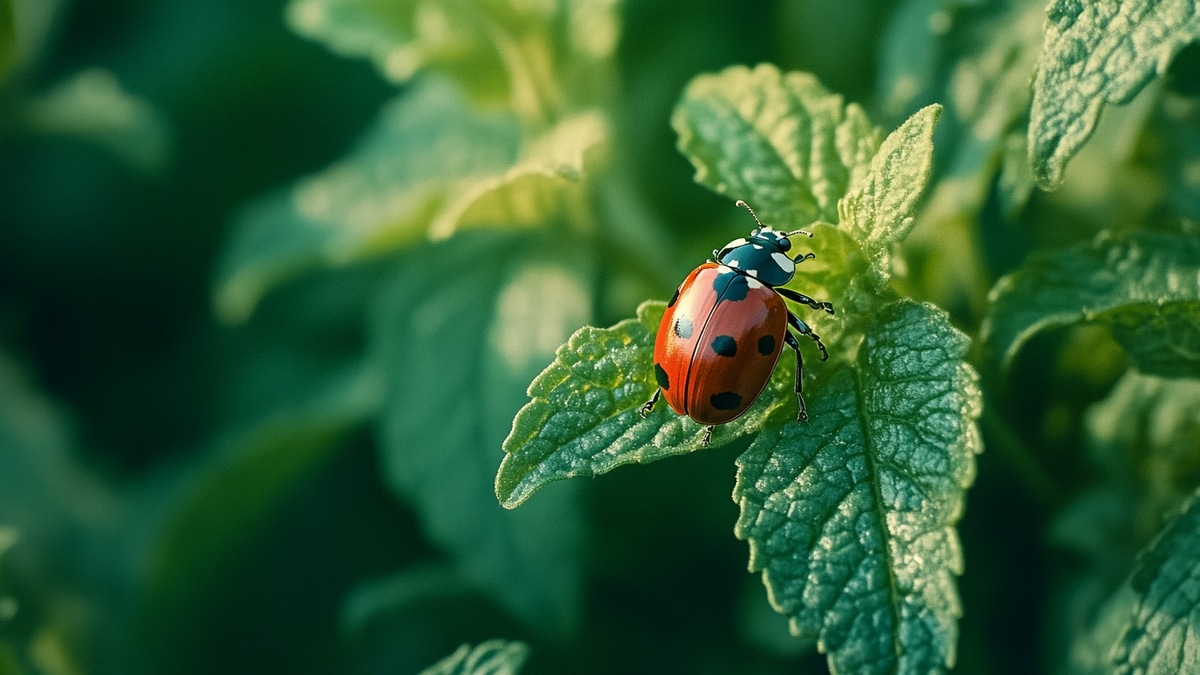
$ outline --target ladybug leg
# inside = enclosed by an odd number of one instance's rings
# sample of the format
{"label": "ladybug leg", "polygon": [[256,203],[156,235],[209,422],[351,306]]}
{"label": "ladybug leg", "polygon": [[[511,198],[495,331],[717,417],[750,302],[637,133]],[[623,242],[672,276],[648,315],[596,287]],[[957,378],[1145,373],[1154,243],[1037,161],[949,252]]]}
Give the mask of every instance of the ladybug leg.
{"label": "ladybug leg", "polygon": [[[817,310],[825,311],[831,315],[835,315],[835,311],[832,303],[823,301],[818,301],[808,296],[786,288],[776,287],[774,290],[784,297],[799,303],[804,304]],[[797,328],[801,333],[805,332],[803,329]]]}
{"label": "ladybug leg", "polygon": [[815,253],[809,252],[796,256],[792,261],[796,264],[802,263],[803,261],[816,258]]}
{"label": "ladybug leg", "polygon": [[702,446],[706,447],[710,445],[711,438],[715,425],[706,426],[704,435],[702,439]]}
{"label": "ladybug leg", "polygon": [[803,361],[802,356],[797,339],[792,335],[791,331],[785,331],[784,342],[795,351],[796,357],[796,364],[795,385],[794,389],[798,402],[798,409],[797,422],[808,422],[808,416],[805,403],[802,394],[802,383]]}
{"label": "ladybug leg", "polygon": [[[811,339],[816,343],[822,354],[823,361],[828,359],[828,352],[820,337],[815,333],[801,320],[793,313],[788,311],[788,322],[798,333]],[[832,306],[829,311],[832,313]]]}
{"label": "ladybug leg", "polygon": [[653,409],[658,401],[663,391],[659,388],[655,390],[655,391],[651,399],[641,406],[638,411],[640,416],[644,419]]}

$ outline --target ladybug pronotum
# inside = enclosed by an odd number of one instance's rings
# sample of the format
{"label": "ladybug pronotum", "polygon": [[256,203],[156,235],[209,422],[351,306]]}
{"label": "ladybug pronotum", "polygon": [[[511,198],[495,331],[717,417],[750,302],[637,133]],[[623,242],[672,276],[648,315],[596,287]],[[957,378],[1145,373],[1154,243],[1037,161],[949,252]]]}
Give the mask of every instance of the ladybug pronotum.
{"label": "ladybug pronotum", "polygon": [[638,411],[644,418],[663,395],[674,412],[689,417],[706,427],[702,443],[708,446],[714,427],[738,418],[758,399],[772,374],[785,344],[796,352],[795,392],[798,400],[798,422],[809,419],[802,393],[802,360],[799,345],[791,330],[816,342],[824,361],[829,355],[819,336],[787,307],[784,298],[834,315],[834,306],[781,286],[793,278],[796,264],[816,256],[810,252],[790,258],[791,237],[798,234],[813,236],[805,230],[782,232],[763,225],[748,204],[740,200],[736,204],[747,209],[758,225],[747,238],[735,239],[713,254],[713,259],[697,267],[683,281],[668,304],[658,330],[654,352],[654,369],[658,390]]}

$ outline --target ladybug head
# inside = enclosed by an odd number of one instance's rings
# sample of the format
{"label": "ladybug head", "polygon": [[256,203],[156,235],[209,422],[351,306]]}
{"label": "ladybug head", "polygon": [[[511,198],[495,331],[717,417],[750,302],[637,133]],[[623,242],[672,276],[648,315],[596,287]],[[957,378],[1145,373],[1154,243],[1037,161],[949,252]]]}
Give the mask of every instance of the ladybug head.
{"label": "ladybug head", "polygon": [[748,241],[761,244],[768,247],[774,247],[783,253],[791,249],[791,243],[789,236],[794,233],[787,233],[776,230],[768,226],[760,226],[752,231]]}
{"label": "ladybug head", "polygon": [[795,273],[795,261],[785,253],[791,249],[790,237],[796,234],[812,235],[805,231],[783,232],[764,225],[759,221],[751,208],[744,202],[740,200],[736,204],[747,209],[758,225],[747,238],[740,238],[732,241],[719,251],[713,251],[717,261],[753,277],[768,286],[777,286],[787,283]]}

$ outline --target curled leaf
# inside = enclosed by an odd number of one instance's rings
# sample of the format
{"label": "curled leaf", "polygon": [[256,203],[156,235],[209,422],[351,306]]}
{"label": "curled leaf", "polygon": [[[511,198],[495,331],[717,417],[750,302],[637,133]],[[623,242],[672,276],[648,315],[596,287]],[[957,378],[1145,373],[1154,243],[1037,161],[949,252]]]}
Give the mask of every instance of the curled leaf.
{"label": "curled leaf", "polygon": [[1194,0],[1054,0],[1048,8],[1045,35],[1034,81],[1029,130],[1029,156],[1037,182],[1045,189],[1054,189],[1061,183],[1067,162],[1091,135],[1105,103],[1127,103],[1156,74],[1164,74],[1174,54],[1200,36],[1200,9]]}
{"label": "curled leaf", "polygon": [[1010,365],[1015,354],[1033,335],[1048,328],[1095,322],[1110,326],[1135,366],[1147,373],[1175,377],[1200,374],[1200,239],[1190,235],[1140,232],[1126,235],[1101,234],[1094,241],[1032,258],[1022,269],[1001,279],[990,293],[992,308],[982,327],[984,339],[1002,368]]}

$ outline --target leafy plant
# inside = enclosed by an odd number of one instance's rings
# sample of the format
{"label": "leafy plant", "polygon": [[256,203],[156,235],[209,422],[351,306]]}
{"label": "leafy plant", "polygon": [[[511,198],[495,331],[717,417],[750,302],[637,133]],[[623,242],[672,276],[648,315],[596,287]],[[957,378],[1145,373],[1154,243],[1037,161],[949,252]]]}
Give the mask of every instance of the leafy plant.
{"label": "leafy plant", "polygon": [[[932,0],[763,3],[293,0],[218,8],[172,2],[107,13],[54,1],[0,0],[0,494],[0,672],[821,672],[1189,672],[1197,667],[1197,491],[1200,487],[1200,178],[1200,11],[1191,0]],[[662,407],[643,419],[637,411],[655,389],[651,352],[666,296],[711,250],[751,229],[735,199],[747,200],[767,225],[813,232],[791,288],[835,304],[836,316],[801,309],[831,354],[805,366],[809,422],[796,423],[792,355],[785,356],[756,405],[701,446],[701,426]]]}

